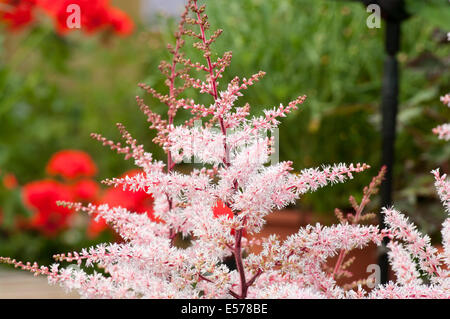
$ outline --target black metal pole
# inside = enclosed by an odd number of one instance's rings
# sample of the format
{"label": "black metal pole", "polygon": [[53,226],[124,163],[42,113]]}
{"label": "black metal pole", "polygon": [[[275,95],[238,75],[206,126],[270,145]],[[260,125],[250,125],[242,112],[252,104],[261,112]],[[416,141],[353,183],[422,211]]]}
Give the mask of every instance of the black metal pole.
{"label": "black metal pole", "polygon": [[[399,77],[399,72],[398,63],[396,55],[399,51],[401,31],[401,21],[392,21],[386,20],[385,47],[387,55],[385,59],[382,92],[382,162],[387,168],[385,179],[381,186],[381,201],[382,207],[388,207],[392,205],[393,173],[395,154],[396,121],[398,109]],[[389,274],[389,266],[386,248],[387,238],[383,244],[379,257],[378,263],[380,267],[380,279],[382,284],[387,283]],[[384,217],[380,215],[380,225],[385,228]]]}

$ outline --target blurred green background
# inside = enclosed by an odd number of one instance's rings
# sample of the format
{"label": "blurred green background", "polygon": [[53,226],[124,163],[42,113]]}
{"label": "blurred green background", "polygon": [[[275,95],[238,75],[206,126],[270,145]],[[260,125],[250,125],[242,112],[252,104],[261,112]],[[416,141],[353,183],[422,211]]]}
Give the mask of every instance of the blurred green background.
{"label": "blurred green background", "polygon": [[[280,131],[280,160],[294,160],[296,169],[340,162],[366,162],[374,169],[359,175],[352,181],[305,196],[298,204],[302,210],[331,215],[335,207],[347,208],[349,194],[360,198],[363,188],[380,167],[380,95],[384,56],[383,29],[370,29],[365,25],[368,14],[362,4],[342,1],[308,0],[208,0],[207,11],[212,27],[225,29],[215,46],[219,54],[233,50],[233,62],[220,83],[224,85],[235,76],[248,77],[262,69],[267,72],[266,78],[246,92],[240,103],[249,102],[256,114],[264,108],[287,102],[304,93],[309,97],[301,109],[283,121]],[[45,177],[45,165],[52,154],[63,149],[80,149],[88,152],[99,166],[99,179],[119,175],[132,165],[88,137],[93,131],[118,140],[119,136],[114,124],[121,121],[147,149],[162,158],[162,152],[151,143],[152,133],[135,103],[135,95],[145,96],[136,83],[144,82],[164,91],[163,78],[157,68],[160,60],[167,58],[166,43],[171,42],[177,19],[155,12],[143,17],[140,0],[114,2],[134,18],[137,28],[132,36],[124,38],[102,34],[87,36],[78,32],[62,37],[54,32],[51,23],[44,22],[23,31],[11,33],[3,29],[0,34],[0,170],[15,174],[20,185]],[[431,133],[432,128],[448,120],[449,114],[439,101],[440,96],[450,91],[450,53],[445,31],[450,30],[446,1],[416,1],[407,3],[413,16],[403,24],[402,52],[398,55],[401,67],[401,89],[395,176],[395,203],[427,232],[436,234],[444,217],[443,210],[434,193],[432,176],[428,172],[438,166],[449,173],[450,144],[438,141]],[[4,189],[0,196],[0,206],[7,212],[16,213],[20,211],[20,197]],[[165,109],[154,100],[148,100],[157,111]],[[45,258],[35,249],[36,258]]]}

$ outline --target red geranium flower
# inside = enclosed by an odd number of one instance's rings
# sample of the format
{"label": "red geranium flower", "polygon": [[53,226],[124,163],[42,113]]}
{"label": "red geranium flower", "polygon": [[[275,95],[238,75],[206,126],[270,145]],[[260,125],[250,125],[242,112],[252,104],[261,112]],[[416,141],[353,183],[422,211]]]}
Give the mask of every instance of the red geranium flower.
{"label": "red geranium flower", "polygon": [[66,0],[61,2],[61,4],[55,14],[56,21],[58,30],[63,33],[64,33],[70,30],[67,23],[68,19],[72,12],[67,12],[68,6],[74,4],[80,6],[81,20],[81,28],[88,33],[94,32],[101,28],[106,26],[108,22],[108,13],[107,9],[108,1],[104,0]]}
{"label": "red geranium flower", "polygon": [[[116,187],[107,189],[100,201],[103,205],[105,203],[112,207],[120,206],[129,210],[133,212],[140,213],[146,213],[150,219],[155,220],[153,213],[153,198],[151,194],[147,194],[146,192],[141,190],[136,192],[127,190],[125,191],[120,187]],[[131,177],[142,172],[138,170],[131,170],[124,174],[122,177],[128,176]]]}
{"label": "red geranium flower", "polygon": [[108,224],[106,222],[103,218],[99,218],[98,220],[95,220],[95,216],[92,216],[91,222],[89,224],[87,229],[87,233],[88,237],[93,238],[95,238],[101,233],[108,228]]}
{"label": "red geranium flower", "polygon": [[108,13],[109,17],[109,20],[114,30],[117,34],[125,36],[129,35],[133,32],[134,26],[133,20],[131,20],[129,16],[124,12],[123,11],[116,8],[110,8]]}
{"label": "red geranium flower", "polygon": [[33,21],[33,11],[36,5],[36,0],[0,0],[0,20],[5,22],[11,30],[17,30],[29,24]]}
{"label": "red geranium flower", "polygon": [[7,173],[3,178],[3,184],[7,189],[11,190],[17,187],[18,186],[18,182],[14,174],[10,173]]}
{"label": "red geranium flower", "polygon": [[60,175],[67,179],[72,179],[83,176],[90,177],[96,174],[97,168],[95,164],[91,158],[87,153],[81,151],[73,150],[66,150],[55,153],[50,160],[47,166],[47,173],[54,175]]}
{"label": "red geranium flower", "polygon": [[[0,0],[0,20],[6,23],[11,30],[16,30],[28,25],[34,20],[34,12],[35,8],[39,7],[48,15],[53,18],[58,32],[64,34],[72,30],[70,24],[78,20],[80,23],[80,28],[87,33],[92,33],[101,30],[105,30],[109,29],[120,35],[127,35],[131,34],[134,28],[134,23],[126,13],[119,9],[110,5],[110,0]],[[79,12],[78,18],[73,15]],[[74,9],[77,5],[79,10]]]}
{"label": "red geranium flower", "polygon": [[109,17],[109,20],[114,30],[117,34],[125,36],[130,35],[133,31],[134,27],[134,23],[133,22],[125,12],[116,8],[110,8],[108,13]]}
{"label": "red geranium flower", "polygon": [[54,18],[58,32],[64,34],[71,30],[68,25],[68,20],[71,20],[74,11],[68,10],[70,5],[78,5],[80,9],[80,19],[81,29],[87,33],[91,33],[110,27],[117,33],[123,35],[127,35],[131,33],[134,27],[133,23],[126,13],[116,8],[110,6],[109,0],[62,0],[58,1],[52,0],[39,0],[40,4],[48,14]]}
{"label": "red geranium flower", "polygon": [[[220,216],[227,216],[228,219],[230,219],[234,217],[234,215],[231,209],[221,201],[219,200],[213,208],[213,213],[214,217],[218,218]],[[230,233],[233,235],[235,234],[235,230],[233,228]],[[246,233],[244,229],[243,236],[246,236]]]}
{"label": "red geranium flower", "polygon": [[[116,188],[111,188],[107,189],[99,201],[99,204],[107,204],[111,207],[122,207],[132,212],[144,214],[145,213],[152,221],[159,221],[153,214],[153,198],[151,194],[148,194],[144,191],[133,192],[128,190],[124,191],[120,186]],[[101,232],[107,228],[107,225],[101,217],[98,221],[92,220],[87,233],[92,237],[96,237]],[[142,171],[137,170],[130,170],[121,177],[130,176],[134,176]]]}
{"label": "red geranium flower", "polygon": [[229,220],[230,219],[234,217],[232,210],[221,201],[219,200],[213,208],[213,213],[214,217],[218,218],[220,216],[228,216]]}
{"label": "red geranium flower", "polygon": [[56,181],[50,180],[44,180],[40,181],[35,181],[24,186],[23,191],[24,203],[34,211],[34,215],[31,221],[31,226],[41,231],[47,235],[52,236],[67,226],[69,218],[72,212],[70,209],[57,205],[57,201],[73,201],[72,193],[69,187]]}
{"label": "red geranium flower", "polygon": [[96,198],[98,194],[100,189],[99,185],[95,181],[91,180],[84,179],[77,182],[72,186],[72,188],[74,195],[77,199],[77,200],[86,201],[91,201],[95,199]]}

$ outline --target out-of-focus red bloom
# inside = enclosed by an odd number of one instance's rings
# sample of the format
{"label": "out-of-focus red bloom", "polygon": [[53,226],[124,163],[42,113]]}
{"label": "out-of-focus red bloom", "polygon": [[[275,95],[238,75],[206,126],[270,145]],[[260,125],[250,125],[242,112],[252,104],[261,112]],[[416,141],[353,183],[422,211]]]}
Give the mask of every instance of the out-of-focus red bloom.
{"label": "out-of-focus red bloom", "polygon": [[14,174],[10,173],[7,173],[3,178],[3,184],[7,189],[11,190],[17,187],[18,186],[18,182]]}
{"label": "out-of-focus red bloom", "polygon": [[104,0],[68,0],[64,1],[60,1],[60,6],[54,14],[57,25],[57,29],[62,33],[72,30],[69,27],[67,22],[72,13],[67,10],[68,6],[74,4],[80,6],[81,20],[81,27],[85,32],[90,33],[97,31],[97,30],[106,26],[108,22],[108,14],[107,7],[108,1]]}
{"label": "out-of-focus red bloom", "polygon": [[221,201],[219,201],[221,200],[217,201],[216,206],[213,207],[213,211],[214,217],[218,218],[220,216],[226,216],[230,219],[233,218],[234,215],[231,209],[227,206]]}
{"label": "out-of-focus red bloom", "polygon": [[72,186],[73,193],[77,200],[86,201],[91,201],[95,199],[99,193],[100,189],[99,185],[95,181],[86,179],[78,181]]}
{"label": "out-of-focus red bloom", "polygon": [[[230,219],[234,217],[234,215],[231,209],[221,201],[219,200],[213,208],[213,213],[214,217],[218,218],[220,216],[227,216],[228,219]],[[235,230],[233,228],[230,233],[233,235],[235,234]],[[245,236],[247,235],[245,231],[243,232],[243,236]]]}
{"label": "out-of-focus red bloom", "polygon": [[36,181],[28,184],[23,187],[23,197],[26,205],[30,207],[34,212],[31,222],[31,226],[41,231],[48,236],[52,236],[56,234],[61,230],[68,226],[68,222],[72,212],[70,209],[57,205],[57,201],[73,201],[73,196],[70,187],[53,180],[43,180],[41,181]]}
{"label": "out-of-focus red bloom", "polygon": [[[128,209],[129,211],[143,214],[145,213],[152,221],[159,221],[153,214],[153,196],[143,191],[134,192],[128,190],[124,191],[120,186],[116,188],[108,188],[98,202],[101,204],[107,204],[111,207],[117,207],[119,206]],[[95,237],[100,233],[107,228],[107,225],[101,217],[98,221],[92,220],[87,232],[91,237]],[[130,176],[134,176],[142,171],[137,170],[130,170],[121,177]]]}
{"label": "out-of-focus red bloom", "polygon": [[88,237],[93,238],[95,238],[101,233],[108,228],[108,226],[106,222],[103,218],[99,218],[98,220],[95,220],[95,216],[92,216],[92,218],[89,224],[87,229],[87,233]]}
{"label": "out-of-focus red bloom", "polygon": [[[116,187],[107,189],[104,194],[100,201],[103,205],[105,203],[111,206],[111,207],[120,206],[129,210],[133,212],[140,213],[146,213],[150,219],[155,220],[155,218],[153,215],[153,198],[151,194],[147,194],[146,192],[141,190],[136,192],[127,190],[125,191],[120,187]],[[138,170],[132,170],[125,173],[122,177],[129,176],[133,176],[142,172]]]}
{"label": "out-of-focus red bloom", "polygon": [[53,14],[61,7],[61,3],[65,1],[66,0],[36,0],[38,6],[42,9],[48,14]]}
{"label": "out-of-focus red bloom", "polygon": [[88,154],[82,151],[74,150],[66,150],[55,153],[50,160],[47,166],[47,173],[54,175],[60,175],[67,179],[72,179],[80,177],[90,177],[96,174],[97,168],[95,164],[91,158]]}
{"label": "out-of-focus red bloom", "polygon": [[[0,0],[0,20],[7,24],[11,30],[17,30],[30,24],[34,19],[34,12],[36,8],[40,8],[54,20],[56,28],[59,33],[64,34],[72,30],[73,26],[71,24],[76,21],[80,22],[79,27],[87,33],[92,33],[102,30],[113,30],[116,34],[125,36],[131,34],[134,28],[134,23],[125,12],[115,7],[111,6],[110,0]],[[76,13],[79,13],[79,17],[75,18]],[[73,8],[79,8],[78,11]]]}
{"label": "out-of-focus red bloom", "polygon": [[110,8],[108,13],[109,15],[109,20],[114,30],[117,34],[125,36],[129,35],[133,32],[134,28],[134,24],[133,22],[125,12],[116,8]]}
{"label": "out-of-focus red bloom", "polygon": [[0,20],[7,24],[8,28],[12,30],[18,30],[26,26],[32,22],[34,18],[33,11],[36,5],[37,0],[0,0]]}
{"label": "out-of-focus red bloom", "polygon": [[134,30],[134,24],[127,14],[117,8],[110,6],[110,0],[105,0],[38,0],[40,5],[48,14],[54,18],[58,32],[63,34],[73,30],[68,26],[68,21],[72,19],[74,11],[68,10],[70,5],[77,5],[80,9],[80,19],[81,29],[87,33],[92,33],[103,29],[112,28],[117,34],[124,35],[128,35]]}

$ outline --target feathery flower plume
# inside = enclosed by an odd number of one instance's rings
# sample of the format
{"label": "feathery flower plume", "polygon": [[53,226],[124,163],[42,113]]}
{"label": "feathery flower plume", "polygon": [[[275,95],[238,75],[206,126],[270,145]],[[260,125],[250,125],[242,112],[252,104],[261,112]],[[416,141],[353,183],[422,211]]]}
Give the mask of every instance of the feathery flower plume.
{"label": "feathery flower plume", "polygon": [[[439,136],[438,137],[438,138],[443,140],[448,141],[450,140],[450,123],[446,123],[441,125],[440,125],[433,129],[433,133]],[[450,108],[450,94],[446,94],[446,95],[441,97],[441,99],[440,99],[442,103]]]}

